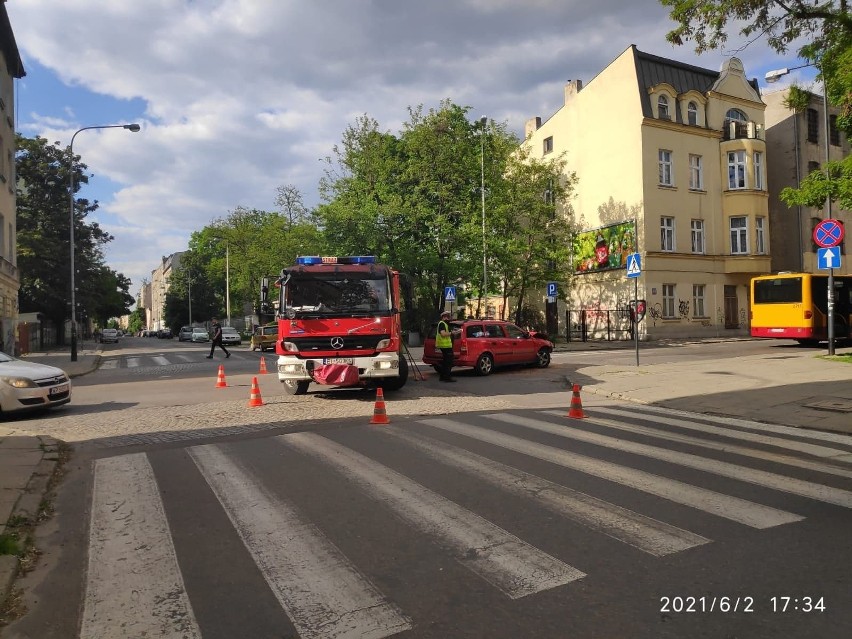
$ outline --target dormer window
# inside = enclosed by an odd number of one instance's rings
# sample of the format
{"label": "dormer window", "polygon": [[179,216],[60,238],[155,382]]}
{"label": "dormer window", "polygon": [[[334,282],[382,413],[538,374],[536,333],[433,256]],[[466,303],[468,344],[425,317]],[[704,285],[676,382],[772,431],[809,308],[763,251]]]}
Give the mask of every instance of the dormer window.
{"label": "dormer window", "polygon": [[657,104],[658,106],[658,118],[663,119],[669,120],[671,118],[669,111],[669,102],[667,96],[663,95],[659,95]]}
{"label": "dormer window", "polygon": [[688,124],[692,126],[697,126],[698,122],[698,109],[697,104],[693,101],[689,101],[687,108],[687,114]]}

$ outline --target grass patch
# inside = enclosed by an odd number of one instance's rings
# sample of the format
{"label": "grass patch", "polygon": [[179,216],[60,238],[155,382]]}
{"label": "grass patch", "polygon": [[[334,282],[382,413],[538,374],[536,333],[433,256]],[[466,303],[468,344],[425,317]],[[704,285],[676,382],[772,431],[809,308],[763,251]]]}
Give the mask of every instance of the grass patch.
{"label": "grass patch", "polygon": [[4,533],[0,535],[0,555],[13,555],[18,556],[21,554],[22,550],[18,540],[18,536],[16,534]]}
{"label": "grass patch", "polygon": [[852,364],[852,353],[849,353],[836,355],[832,356],[826,355],[819,356],[823,359],[826,359],[833,362],[838,362],[843,363]]}

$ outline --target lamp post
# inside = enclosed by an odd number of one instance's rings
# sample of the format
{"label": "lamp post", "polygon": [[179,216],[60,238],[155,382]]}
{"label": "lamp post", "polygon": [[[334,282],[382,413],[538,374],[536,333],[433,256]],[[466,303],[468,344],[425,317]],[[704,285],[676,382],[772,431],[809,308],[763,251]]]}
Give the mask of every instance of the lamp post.
{"label": "lamp post", "polygon": [[[835,356],[835,336],[834,317],[835,313],[834,288],[834,268],[829,268],[827,299],[827,323],[828,355]],[[826,173],[827,177],[830,181],[830,174],[827,164],[830,159],[829,120],[829,107],[827,97],[827,88],[824,75],[823,78],[823,103]],[[811,66],[816,66],[822,75],[821,67],[816,62],[789,68],[783,68],[767,72],[765,76],[766,83],[773,83],[794,70]],[[832,219],[832,206],[830,192],[826,196],[825,206],[827,219]],[[798,232],[801,234],[801,227]]]}
{"label": "lamp post", "polygon": [[121,128],[137,133],[141,128],[139,124],[134,124],[92,126],[80,128],[72,136],[69,148],[70,157],[69,178],[70,220],[70,257],[71,317],[71,362],[77,361],[77,341],[75,263],[75,210],[74,187],[74,159],[73,146],[76,135],[83,131],[94,129]]}
{"label": "lamp post", "polygon": [[486,238],[485,201],[484,155],[484,148],[485,134],[487,122],[487,116],[481,116],[479,122],[480,122],[481,154],[481,209],[483,266],[483,290],[485,311],[486,318],[488,314],[488,288],[487,265]]}
{"label": "lamp post", "polygon": [[231,317],[230,306],[229,281],[229,243],[226,242],[226,326],[230,326]]}

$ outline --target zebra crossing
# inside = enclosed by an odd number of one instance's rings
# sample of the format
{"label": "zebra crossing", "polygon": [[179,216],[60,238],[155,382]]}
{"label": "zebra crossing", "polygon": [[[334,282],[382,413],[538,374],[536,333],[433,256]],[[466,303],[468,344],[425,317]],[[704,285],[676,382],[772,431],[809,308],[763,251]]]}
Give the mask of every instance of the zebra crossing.
{"label": "zebra crossing", "polygon": [[[205,358],[210,350],[194,350],[189,352],[172,352],[157,354],[123,355],[113,356],[107,355],[103,356],[99,365],[99,370],[143,369],[182,366],[193,364],[210,364]],[[258,361],[260,354],[249,351],[240,351],[232,349],[229,361],[246,360]],[[275,355],[271,354],[274,360]]]}
{"label": "zebra crossing", "polygon": [[[384,638],[420,627],[427,621],[402,603],[404,589],[432,590],[432,584],[393,578],[370,557],[388,552],[380,540],[393,534],[385,529],[379,537],[369,532],[374,521],[394,521],[394,534],[411,534],[429,541],[422,551],[460,568],[454,574],[507,601],[522,601],[555,590],[570,599],[573,584],[595,575],[601,562],[579,550],[584,539],[623,548],[627,556],[660,562],[671,556],[734,541],[741,530],[765,534],[778,527],[798,525],[812,515],[814,502],[848,515],[852,505],[852,442],[839,436],[634,406],[627,423],[624,408],[600,407],[590,419],[570,420],[558,411],[541,410],[415,418],[401,423],[316,432],[294,432],[270,438],[202,444],[186,448],[180,470],[198,475],[199,496],[188,484],[167,477],[155,451],[99,459],[94,462],[88,567],[80,637],[203,637],[205,628],[192,603],[203,594],[188,589],[166,512],[183,504],[209,498],[234,531],[299,638]],[[569,531],[550,542],[492,507],[511,498],[549,525]],[[667,522],[670,504],[695,516]],[[494,501],[470,497],[479,485],[487,488]],[[317,502],[338,503],[339,513],[327,513]],[[201,534],[195,543],[213,549],[216,543]],[[333,525],[335,515],[363,526]],[[617,501],[641,503],[644,513]],[[600,458],[612,452],[618,461]],[[770,497],[791,495],[789,502]]]}

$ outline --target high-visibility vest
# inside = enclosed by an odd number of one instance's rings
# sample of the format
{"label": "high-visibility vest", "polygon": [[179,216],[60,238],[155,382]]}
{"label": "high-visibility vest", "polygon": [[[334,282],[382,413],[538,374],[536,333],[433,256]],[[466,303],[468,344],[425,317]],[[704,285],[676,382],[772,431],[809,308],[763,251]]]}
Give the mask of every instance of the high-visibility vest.
{"label": "high-visibility vest", "polygon": [[444,331],[449,332],[449,326],[447,322],[442,319],[438,324],[435,343],[436,348],[440,349],[452,347],[452,340],[451,336],[443,336],[440,334]]}

